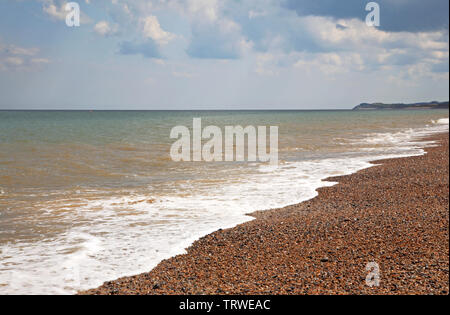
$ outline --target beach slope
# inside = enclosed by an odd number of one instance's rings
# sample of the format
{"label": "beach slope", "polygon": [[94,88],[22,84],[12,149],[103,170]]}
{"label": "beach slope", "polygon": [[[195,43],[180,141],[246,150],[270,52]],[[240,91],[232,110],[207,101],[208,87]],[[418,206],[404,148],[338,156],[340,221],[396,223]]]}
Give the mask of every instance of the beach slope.
{"label": "beach slope", "polygon": [[[80,294],[449,294],[449,175],[448,134],[432,137],[440,145],[426,149],[428,154],[424,156],[378,161],[375,166],[352,175],[328,179],[340,183],[334,187],[320,188],[318,197],[306,202],[281,209],[253,213],[255,220],[227,230],[220,230],[197,241],[188,249],[188,253],[163,261],[152,272],[105,283],[99,288],[87,291]],[[379,286],[369,287],[366,283],[368,263],[378,263],[380,281]]]}

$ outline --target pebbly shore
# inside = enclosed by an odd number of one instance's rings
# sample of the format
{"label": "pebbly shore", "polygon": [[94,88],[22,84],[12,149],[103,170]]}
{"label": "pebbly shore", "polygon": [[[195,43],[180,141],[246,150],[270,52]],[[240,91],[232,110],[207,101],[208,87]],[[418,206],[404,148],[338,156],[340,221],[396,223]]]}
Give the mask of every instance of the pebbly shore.
{"label": "pebbly shore", "polygon": [[[230,229],[217,231],[197,241],[187,250],[187,254],[177,256],[162,262],[150,272],[105,283],[100,287],[79,294],[118,295],[135,294],[218,294],[222,295],[235,294],[293,294],[449,294],[449,134],[443,134],[430,138],[440,145],[425,149],[429,153],[423,156],[376,161],[375,166],[352,175],[327,179],[340,184],[330,187],[320,188],[318,197],[306,202],[280,209],[251,213],[257,219]],[[379,265],[379,286],[368,287],[366,280],[369,273],[366,268],[370,262]]]}

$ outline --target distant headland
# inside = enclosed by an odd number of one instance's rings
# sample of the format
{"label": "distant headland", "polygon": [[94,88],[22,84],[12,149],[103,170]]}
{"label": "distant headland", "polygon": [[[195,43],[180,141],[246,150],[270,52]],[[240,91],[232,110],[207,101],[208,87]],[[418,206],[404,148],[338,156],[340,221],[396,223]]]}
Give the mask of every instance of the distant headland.
{"label": "distant headland", "polygon": [[433,102],[414,103],[410,104],[398,103],[393,104],[375,103],[369,104],[371,103],[363,103],[355,107],[353,110],[397,110],[432,109],[449,109],[449,102],[443,102],[431,101]]}

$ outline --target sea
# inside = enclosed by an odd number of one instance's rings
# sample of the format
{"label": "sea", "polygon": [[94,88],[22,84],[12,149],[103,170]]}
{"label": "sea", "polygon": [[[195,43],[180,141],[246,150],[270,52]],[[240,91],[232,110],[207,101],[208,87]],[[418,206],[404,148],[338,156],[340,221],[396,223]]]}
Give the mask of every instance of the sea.
{"label": "sea", "polygon": [[[449,110],[423,110],[343,111],[0,111],[0,294],[73,294],[80,290],[94,288],[106,281],[150,271],[163,260],[182,253],[196,240],[219,229],[229,228],[254,219],[247,215],[254,211],[278,208],[315,198],[317,188],[337,184],[323,180],[331,176],[347,175],[372,166],[370,162],[378,159],[423,155],[424,147],[436,144],[422,140],[426,136],[449,131]],[[223,129],[227,126],[278,126],[278,166],[265,162],[236,161],[232,162],[174,162],[169,151],[176,140],[169,137],[174,126],[192,127],[194,118],[202,118],[202,126],[216,126]]]}

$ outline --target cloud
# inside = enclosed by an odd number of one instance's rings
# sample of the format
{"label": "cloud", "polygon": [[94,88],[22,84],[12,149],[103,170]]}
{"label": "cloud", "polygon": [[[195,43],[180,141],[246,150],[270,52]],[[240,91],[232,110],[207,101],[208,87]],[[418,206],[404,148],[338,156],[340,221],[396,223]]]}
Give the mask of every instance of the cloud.
{"label": "cloud", "polygon": [[[344,27],[335,27],[336,21],[329,18],[321,17],[305,17],[306,34],[313,38],[322,51],[317,53],[320,58],[324,54],[334,53],[338,54],[341,58],[358,55],[361,59],[364,67],[358,67],[353,70],[357,71],[359,69],[366,71],[376,70],[390,66],[407,66],[415,64],[422,64],[427,65],[427,69],[431,69],[429,65],[441,63],[443,57],[448,56],[448,38],[443,31],[414,33],[410,32],[389,32],[375,28],[366,26],[364,22],[356,19],[346,20],[338,20],[339,24]],[[325,64],[330,64],[325,60]]]}
{"label": "cloud", "polygon": [[[380,29],[390,32],[400,32],[404,31],[411,32],[424,32],[448,29],[449,23],[449,0],[429,0],[425,1],[421,0],[396,1],[390,0],[377,0],[376,2],[380,5],[381,15],[381,24]],[[287,8],[294,11],[300,16],[321,16],[332,17],[338,19],[350,19],[354,18],[364,21],[367,14],[365,7],[368,1],[354,0],[317,0],[313,1],[307,0],[286,0],[283,5]]]}
{"label": "cloud", "polygon": [[99,21],[94,27],[94,31],[98,34],[105,37],[114,35],[115,34],[118,32],[118,26],[116,25],[112,25],[106,21]]}
{"label": "cloud", "polygon": [[[317,0],[313,1],[299,0],[265,0],[229,1],[208,0],[114,1],[115,14],[120,14],[120,19],[127,19],[132,28],[139,30],[139,39],[132,41],[124,41],[120,46],[121,55],[140,54],[149,58],[161,58],[161,48],[174,40],[178,43],[163,50],[167,53],[185,47],[185,51],[189,58],[232,60],[250,58],[256,74],[267,76],[279,75],[283,68],[310,69],[314,67],[320,72],[336,74],[352,71],[363,72],[402,67],[406,68],[418,64],[424,64],[427,71],[446,71],[449,63],[436,56],[448,53],[448,31],[441,28],[448,24],[448,15],[443,13],[449,2],[433,0],[426,2],[416,0],[404,1],[380,0],[382,26],[378,28],[368,27],[365,23],[367,1],[355,0],[338,1],[334,0]],[[173,30],[179,19],[186,23],[181,31],[187,32],[178,36]],[[160,13],[164,14],[165,27],[162,26],[158,17]],[[167,26],[171,26],[171,32],[166,30]]]}
{"label": "cloud", "polygon": [[19,47],[15,45],[10,45],[8,46],[0,47],[0,51],[1,53],[2,49],[5,54],[14,55],[33,56],[37,54],[39,51],[39,49],[37,48],[27,48]]}
{"label": "cloud", "polygon": [[207,21],[212,22],[216,21],[219,17],[220,3],[218,0],[187,0],[186,3],[189,14],[203,21]]}
{"label": "cloud", "polygon": [[[252,43],[241,34],[241,26],[231,18],[226,16],[223,11],[231,2],[215,0],[165,0],[163,1],[125,1],[131,11],[135,13],[131,19],[137,22],[138,28],[141,32],[144,38],[151,39],[160,46],[166,45],[170,42],[178,40],[178,47],[188,42],[185,51],[189,57],[200,59],[237,59],[244,55]],[[167,21],[170,16],[176,25],[180,22],[187,24],[187,28],[179,29],[182,32],[191,33],[188,35],[177,35],[166,30],[160,23],[158,18],[159,12],[164,12]]]}
{"label": "cloud", "polygon": [[[151,58],[161,58],[161,48],[174,41],[178,43],[163,50],[167,53],[183,47],[188,56],[197,59],[239,59],[247,56],[253,59],[257,74],[279,73],[275,66],[292,66],[299,63],[293,56],[310,56],[317,53],[317,58],[308,57],[305,62],[316,60],[331,64],[330,56],[338,56],[343,60],[352,60],[356,53],[363,61],[365,71],[390,66],[405,66],[421,62],[433,65],[430,69],[441,70],[446,68],[446,62],[435,57],[448,51],[448,30],[442,30],[443,26],[448,25],[448,1],[440,0],[421,1],[417,0],[403,1],[380,0],[382,28],[368,27],[364,22],[367,13],[364,8],[368,1],[354,0],[339,1],[335,0],[250,0],[244,1],[192,0],[125,0],[121,1],[111,0],[112,6],[108,11],[113,22],[100,21],[93,29],[102,36],[108,36],[115,33],[119,24],[123,34],[132,34],[135,39],[122,41],[119,48],[120,53],[125,55],[138,54]],[[173,30],[179,19],[184,19],[188,27],[181,29],[190,35],[178,35]],[[165,27],[161,26],[158,16],[164,14]],[[278,56],[286,56],[284,61]],[[44,0],[52,3],[57,0]],[[172,26],[168,32],[166,26]],[[352,67],[355,71],[361,67]],[[267,61],[268,56],[274,57]]]}
{"label": "cloud", "polygon": [[65,5],[66,3],[61,4],[61,6],[57,6],[52,2],[49,3],[43,7],[43,11],[51,17],[58,20],[65,20],[67,15],[67,13],[65,10]]}
{"label": "cloud", "polygon": [[312,54],[304,53],[300,58],[294,65],[294,67],[303,71],[311,72],[316,70],[320,71],[327,76],[355,71],[364,71],[365,69],[364,62],[361,56],[357,53],[326,53]]}
{"label": "cloud", "polygon": [[14,71],[27,71],[36,70],[40,69],[43,65],[50,63],[50,60],[42,57],[36,57],[39,53],[39,48],[26,48],[11,44],[12,45],[7,45],[0,43],[0,70],[7,71],[5,70]]}
{"label": "cloud", "polygon": [[147,16],[141,20],[141,22],[143,26],[143,33],[146,38],[150,38],[156,42],[160,45],[165,45],[175,38],[175,35],[165,31],[162,29],[157,17],[155,16]]}

